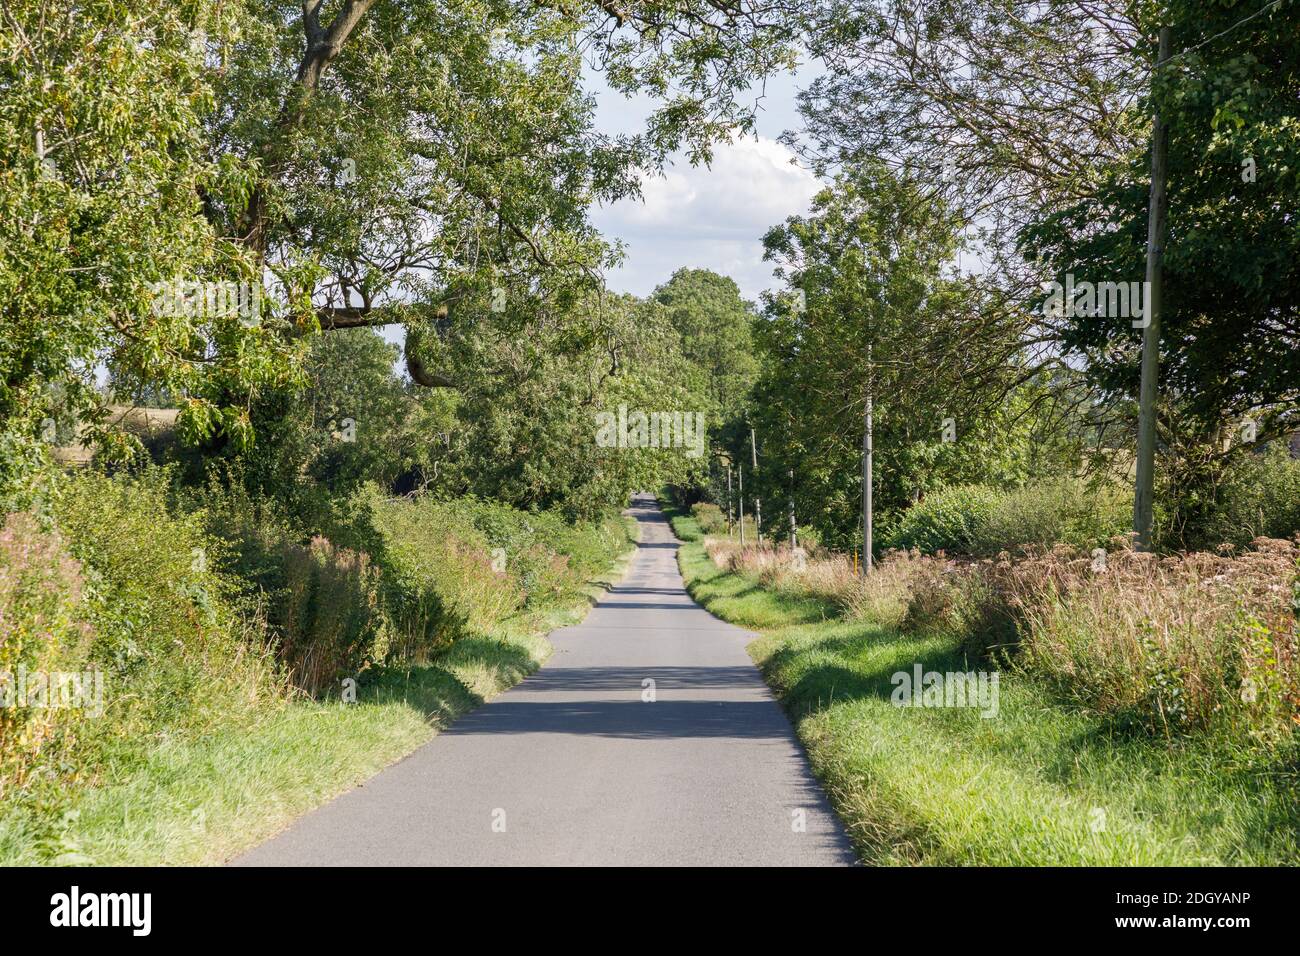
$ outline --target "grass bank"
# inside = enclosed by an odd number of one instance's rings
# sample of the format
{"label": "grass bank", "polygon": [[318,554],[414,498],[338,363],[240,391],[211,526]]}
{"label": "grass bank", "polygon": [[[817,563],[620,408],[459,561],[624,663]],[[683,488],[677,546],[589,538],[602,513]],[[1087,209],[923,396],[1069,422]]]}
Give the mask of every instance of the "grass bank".
{"label": "grass bank", "polygon": [[1043,683],[1013,669],[1000,671],[997,716],[983,719],[977,709],[899,707],[890,702],[898,671],[969,672],[987,667],[963,656],[957,636],[904,632],[885,619],[850,619],[831,601],[774,592],[749,575],[720,569],[708,555],[701,540],[684,544],[678,556],[689,590],[711,613],[761,634],[749,650],[789,712],[811,760],[864,862],[876,864],[977,865],[1291,865],[1300,857],[1300,796],[1294,766],[1246,749],[1224,747],[1216,738],[1161,741],[1144,737],[1058,697]]}
{"label": "grass bank", "polygon": [[[320,578],[297,603],[312,607],[291,629],[269,626],[257,611],[276,596],[264,589],[245,593],[246,577],[205,527],[204,515],[172,512],[154,486],[81,478],[45,525],[12,515],[0,538],[0,603],[6,667],[102,673],[104,689],[101,712],[6,710],[0,732],[0,865],[174,865],[219,863],[275,834],[298,816],[349,789],[427,741],[455,718],[516,683],[540,666],[553,650],[545,635],[583,618],[599,593],[623,576],[636,524],[627,517],[580,525],[478,503],[391,503],[374,551],[383,557],[383,578],[342,550],[316,552],[379,584],[350,590],[341,574]],[[312,695],[293,683],[303,661],[330,677]],[[369,625],[350,604],[355,595],[371,598]],[[374,642],[356,654],[356,640],[374,632]],[[346,669],[321,671],[321,658]]]}

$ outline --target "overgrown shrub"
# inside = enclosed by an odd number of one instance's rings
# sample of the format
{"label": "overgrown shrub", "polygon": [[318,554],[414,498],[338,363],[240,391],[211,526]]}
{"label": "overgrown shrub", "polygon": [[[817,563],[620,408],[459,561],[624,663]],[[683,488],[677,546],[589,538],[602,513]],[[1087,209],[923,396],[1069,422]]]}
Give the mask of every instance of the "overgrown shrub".
{"label": "overgrown shrub", "polygon": [[727,524],[725,516],[719,506],[712,503],[700,502],[691,506],[691,512],[698,524],[701,531],[707,535],[721,533],[725,533]]}
{"label": "overgrown shrub", "polygon": [[910,577],[910,594],[901,624],[902,630],[918,633],[939,633],[954,638],[963,652],[970,658],[1005,661],[1015,646],[1017,637],[1015,621],[1001,585],[1002,580],[1010,565],[1009,561],[937,559],[923,557],[918,559]]}
{"label": "overgrown shrub", "polygon": [[94,631],[90,659],[105,670],[106,705],[114,726],[126,733],[154,734],[162,727],[200,729],[212,722],[245,714],[280,691],[260,623],[238,599],[239,587],[220,573],[224,544],[206,532],[202,515],[178,513],[170,505],[166,473],[152,472],[133,478],[110,478],[90,472],[64,480],[53,508],[58,529],[87,574],[89,619]]}
{"label": "overgrown shrub", "polygon": [[1282,443],[1277,443],[1264,455],[1243,455],[1229,467],[1217,490],[1215,500],[1209,508],[1201,526],[1192,530],[1191,536],[1203,547],[1212,551],[1223,543],[1244,547],[1257,537],[1286,539],[1300,532],[1300,459],[1292,459]]}
{"label": "overgrown shrub", "polygon": [[[387,653],[388,617],[382,598],[382,573],[368,552],[338,546],[323,535],[304,535],[273,499],[254,499],[240,481],[209,482],[201,497],[187,494],[183,499],[203,517],[209,532],[224,543],[219,560],[222,572],[239,587],[247,601],[263,609],[273,649],[294,686],[316,696],[345,677],[355,677],[370,664],[382,660]],[[353,511],[346,520],[336,518],[325,522],[332,529],[345,527],[349,536],[372,543],[378,541],[374,529],[361,530],[369,516]]]}
{"label": "overgrown shrub", "polygon": [[291,546],[286,552],[286,584],[283,603],[278,609],[280,630],[277,651],[295,685],[316,695],[346,676],[354,676],[386,655],[386,628],[380,593],[380,574],[366,554],[334,547],[326,538],[317,535],[307,546]]}
{"label": "overgrown shrub", "polygon": [[997,506],[1000,496],[995,490],[979,485],[965,485],[946,488],[932,494],[906,511],[884,542],[886,548],[906,551],[916,549],[928,553],[940,551],[967,553],[972,549],[975,536]]}
{"label": "overgrown shrub", "polygon": [[1091,488],[1079,479],[1060,479],[1028,485],[999,495],[992,507],[972,525],[970,552],[990,556],[1006,551],[1016,554],[1032,549],[1048,548],[1060,543],[1087,549],[1104,546],[1112,537],[1126,533],[1132,525],[1132,489],[1108,485]]}
{"label": "overgrown shrub", "polygon": [[90,674],[76,708],[41,709],[5,708],[0,712],[0,786],[60,785],[94,777],[113,753],[126,760],[148,742],[170,737],[201,735],[216,727],[240,723],[284,699],[284,686],[266,649],[262,624],[240,601],[238,589],[218,571],[223,545],[205,532],[201,516],[177,513],[170,505],[166,474],[154,471],[132,479],[87,472],[60,478],[49,502],[48,530],[27,514],[9,514],[0,533],[0,672],[25,667],[28,672]]}
{"label": "overgrown shrub", "polygon": [[48,683],[52,672],[81,671],[93,635],[84,601],[84,579],[81,565],[69,555],[57,533],[43,532],[31,514],[8,514],[0,531],[0,796],[11,785],[21,786],[51,742],[57,739],[66,745],[72,742],[74,727],[86,713],[80,709],[47,706],[32,708],[19,695],[27,690],[28,680],[44,674],[46,705],[60,702],[50,700]]}

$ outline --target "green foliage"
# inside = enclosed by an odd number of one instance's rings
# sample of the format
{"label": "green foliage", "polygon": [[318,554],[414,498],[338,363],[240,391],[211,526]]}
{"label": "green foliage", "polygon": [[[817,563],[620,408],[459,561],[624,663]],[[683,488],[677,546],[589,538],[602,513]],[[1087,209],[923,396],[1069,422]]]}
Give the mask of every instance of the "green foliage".
{"label": "green foliage", "polygon": [[1129,489],[1114,484],[1092,488],[1077,478],[1032,483],[1001,494],[972,531],[971,550],[978,554],[995,555],[1002,551],[1018,553],[1027,548],[1048,548],[1061,543],[1084,549],[1107,546],[1113,537],[1130,532],[1132,523],[1132,497]]}
{"label": "green foliage", "polygon": [[[1031,472],[1056,471],[1075,454],[1070,430],[1053,427],[1050,400],[1056,385],[1044,375],[1018,368],[1019,337],[1012,322],[971,283],[952,275],[947,266],[960,247],[958,219],[918,178],[874,163],[851,164],[832,186],[815,198],[811,212],[770,231],[764,244],[788,290],[770,299],[754,334],[764,361],[753,399],[761,468],[747,477],[746,488],[768,502],[793,502],[799,523],[813,527],[825,542],[842,548],[861,541],[861,466],[866,398],[873,398],[876,524],[883,532],[910,503],[947,485],[988,481],[1019,482]],[[751,465],[748,428],[730,448],[734,463]]]}
{"label": "green foliage", "polygon": [[493,313],[485,301],[476,321],[452,322],[440,361],[456,378],[473,384],[458,396],[450,452],[430,489],[441,496],[493,498],[525,510],[561,509],[574,518],[593,519],[610,507],[623,507],[632,491],[670,481],[689,482],[706,467],[707,459],[690,457],[686,448],[603,447],[597,442],[602,416],[618,416],[622,405],[630,412],[706,412],[710,406],[702,373],[681,356],[681,339],[661,307],[626,296],[605,295],[573,302],[573,319],[584,327],[581,336],[556,325],[532,332],[519,315]]}
{"label": "green foliage", "polygon": [[155,473],[129,479],[114,479],[92,473],[64,480],[53,509],[57,527],[88,576],[88,621],[94,633],[88,662],[104,670],[109,723],[125,732],[144,732],[159,725],[198,731],[210,720],[232,719],[276,694],[272,670],[265,658],[261,630],[240,605],[236,584],[219,572],[223,544],[206,533],[202,515],[179,513],[171,506],[166,475]]}
{"label": "green foliage", "polygon": [[[1161,9],[1159,24],[1171,26],[1175,58],[1159,72],[1146,101],[1127,108],[1147,129],[1149,112],[1158,111],[1168,132],[1168,239],[1164,248],[1161,335],[1161,389],[1167,401],[1164,471],[1180,472],[1175,493],[1197,496],[1214,483],[1216,464],[1203,469],[1188,468],[1220,441],[1220,426],[1251,418],[1265,437],[1293,429],[1300,383],[1300,239],[1292,212],[1300,202],[1300,109],[1300,52],[1294,42],[1300,11],[1294,4],[1276,4],[1244,26],[1228,29],[1264,7],[1256,2],[1180,0]],[[1143,276],[1149,200],[1149,144],[1145,135],[1107,163],[1097,186],[1059,209],[1038,215],[1022,237],[1031,257],[1041,254],[1057,280],[1071,272],[1077,281],[1139,281]],[[1063,317],[1059,334],[1063,345],[1084,360],[1089,381],[1113,399],[1137,395],[1140,333],[1127,319],[1079,315]],[[1142,74],[1151,72],[1154,43],[1138,46]]]}
{"label": "green foliage", "polygon": [[691,505],[691,514],[695,519],[702,533],[706,535],[725,533],[727,529],[726,518],[720,507],[714,504],[702,502]]}
{"label": "green foliage", "polygon": [[1291,458],[1282,443],[1276,443],[1262,454],[1247,454],[1237,457],[1222,476],[1212,501],[1191,536],[1205,547],[1212,549],[1224,543],[1244,547],[1257,537],[1290,538],[1300,532],[1300,459]]}
{"label": "green foliage", "polygon": [[281,627],[277,652],[294,684],[315,696],[336,686],[335,681],[356,676],[386,653],[386,624],[381,603],[381,575],[367,554],[334,547],[325,537],[317,536],[306,546],[291,546],[284,555],[285,583],[283,603],[277,609]]}
{"label": "green foliage", "polygon": [[681,337],[682,353],[687,360],[704,371],[708,378],[707,393],[712,400],[708,413],[719,421],[739,415],[759,370],[751,339],[752,307],[742,299],[734,281],[709,270],[684,268],[675,272],[669,281],[658,286],[651,295],[651,299],[665,308],[669,320]]}
{"label": "green foliage", "polygon": [[[620,344],[575,304],[603,292],[594,275],[618,257],[588,222],[591,205],[636,195],[642,170],[657,169],[679,147],[707,160],[713,138],[752,127],[755,103],[745,101],[753,78],[792,65],[790,36],[779,25],[693,1],[637,5],[612,17],[600,3],[523,7],[486,2],[330,3],[300,9],[272,0],[143,5],[136,0],[102,0],[54,9],[36,0],[8,3],[0,43],[0,135],[14,147],[0,176],[0,291],[6,334],[0,345],[0,489],[23,485],[39,468],[54,392],[93,425],[101,415],[94,370],[106,364],[123,396],[168,395],[181,406],[177,434],[206,452],[251,449],[261,426],[288,420],[289,439],[311,446],[286,406],[315,335],[361,325],[403,325],[414,377],[470,390],[481,380],[415,372],[423,346],[446,352],[451,324],[472,329],[487,298],[501,322],[480,339],[490,349],[501,335],[520,346],[509,363],[523,378],[490,385],[486,402],[545,377],[577,353],[598,348],[617,366]],[[521,404],[536,429],[519,423],[485,439],[482,460],[497,460],[504,444],[557,464],[570,437],[545,411],[555,399],[569,420],[591,404],[589,362]],[[594,128],[595,102],[581,88],[583,53],[599,63],[612,87],[629,95],[643,91],[659,101],[643,134],[608,138]],[[249,282],[262,296],[255,316],[162,308],[155,284]],[[532,460],[519,473],[489,475],[512,502],[544,507],[574,488],[604,500],[618,480],[577,472],[555,484]],[[378,443],[365,452],[301,448],[330,481],[351,482],[381,466],[426,468],[436,463],[412,447],[387,460]],[[123,457],[134,449],[97,428],[99,451]],[[387,408],[367,408],[377,427]]]}
{"label": "green foliage", "polygon": [[10,785],[21,786],[28,775],[52,757],[47,751],[62,743],[65,752],[56,756],[66,761],[76,725],[85,713],[81,710],[50,707],[34,709],[18,696],[25,674],[31,674],[33,683],[42,673],[46,678],[45,700],[52,704],[60,695],[48,683],[51,672],[80,670],[86,660],[92,635],[85,602],[85,582],[80,563],[70,556],[58,534],[43,531],[29,514],[8,514],[0,534],[0,695],[6,696],[0,711],[0,795]]}
{"label": "green foliage", "polygon": [[202,123],[213,107],[212,78],[199,37],[215,45],[229,42],[237,7],[190,0],[152,7],[112,0],[70,5],[23,0],[5,5],[6,28],[0,34],[0,138],[12,147],[0,172],[0,305],[5,334],[0,342],[0,486],[24,482],[41,458],[43,428],[56,394],[68,409],[99,425],[99,398],[95,393],[95,368],[105,361],[124,378],[189,396],[183,421],[197,438],[221,429],[236,439],[246,434],[246,414],[222,393],[236,383],[250,389],[287,380],[298,345],[270,332],[268,323],[243,324],[236,315],[187,314],[186,310],[161,309],[151,286],[177,279],[257,281],[257,264],[233,243],[222,241],[205,218],[200,197],[213,206],[229,199],[245,167],[214,160]]}
{"label": "green foliage", "polygon": [[626,530],[617,519],[573,525],[557,514],[521,513],[500,505],[471,501],[440,502],[425,500],[372,503],[371,519],[383,545],[376,558],[382,569],[392,631],[391,654],[395,659],[421,661],[462,638],[489,634],[509,616],[522,609],[577,600],[590,577],[626,548]]}
{"label": "green foliage", "polygon": [[1045,549],[1061,543],[1087,549],[1108,545],[1113,537],[1127,533],[1131,525],[1131,497],[1128,489],[1110,484],[1091,488],[1083,480],[1062,478],[1031,483],[1005,492],[986,485],[960,485],[942,489],[905,511],[886,536],[885,547],[993,556],[1004,550],[1016,555],[1030,548]]}
{"label": "green foliage", "polygon": [[928,496],[905,513],[885,542],[886,548],[917,549],[927,552],[944,551],[967,553],[971,551],[977,532],[988,520],[998,503],[999,495],[995,490],[979,485],[966,485],[947,488]]}

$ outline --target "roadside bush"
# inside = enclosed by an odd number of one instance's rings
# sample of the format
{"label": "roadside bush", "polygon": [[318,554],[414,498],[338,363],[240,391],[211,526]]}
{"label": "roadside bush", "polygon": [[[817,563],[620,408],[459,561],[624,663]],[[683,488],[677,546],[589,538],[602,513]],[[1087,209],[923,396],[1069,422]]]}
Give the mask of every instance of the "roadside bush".
{"label": "roadside bush", "polygon": [[1130,489],[1111,486],[1090,488],[1079,479],[1061,479],[1030,485],[1002,494],[971,530],[971,553],[993,556],[1004,550],[1016,554],[1032,549],[1049,548],[1060,543],[1087,549],[1106,545],[1112,537],[1126,533],[1132,524],[1132,494]]}
{"label": "roadside bush", "polygon": [[[274,652],[295,687],[316,696],[343,678],[354,677],[387,654],[388,620],[382,597],[383,575],[368,552],[338,546],[323,535],[307,536],[296,530],[280,505],[270,499],[253,499],[240,481],[212,482],[204,490],[201,510],[198,496],[186,495],[183,500],[202,516],[210,533],[224,541],[219,560],[221,570],[239,589],[246,604],[265,617]],[[324,523],[360,540],[378,541],[373,528],[361,529],[368,515],[352,513],[350,524],[333,518]]]}
{"label": "roadside bush", "polygon": [[1282,443],[1277,443],[1264,455],[1243,455],[1231,465],[1218,489],[1215,502],[1194,537],[1208,549],[1213,550],[1225,543],[1240,547],[1246,546],[1257,537],[1286,539],[1300,532],[1300,460],[1292,459]]}
{"label": "roadside bush", "polygon": [[211,722],[246,713],[281,690],[267,652],[263,625],[238,601],[239,587],[220,573],[224,544],[206,532],[201,514],[178,514],[169,507],[167,475],[157,471],[134,478],[110,478],[90,472],[65,479],[53,507],[57,526],[87,574],[89,621],[94,631],[90,660],[105,670],[106,709],[123,732],[156,733],[160,727],[200,729]]}
{"label": "roadside bush", "polygon": [[602,573],[631,542],[626,522],[617,514],[611,513],[598,520],[570,520],[556,511],[525,512],[500,503],[471,498],[442,502],[439,507],[454,515],[483,536],[496,564],[502,564],[517,579],[525,594],[525,607],[535,607],[576,600],[591,577]]}
{"label": "roadside bush", "polygon": [[387,636],[380,592],[380,574],[366,554],[336,547],[319,535],[306,546],[290,546],[285,553],[286,584],[283,603],[277,608],[279,638],[276,650],[294,685],[316,696],[346,676],[353,677],[385,656]]}
{"label": "roadside bush", "polygon": [[22,513],[7,515],[0,533],[0,675],[23,668],[29,676],[43,673],[47,699],[76,707],[0,708],[0,789],[29,791],[32,799],[57,799],[44,788],[94,780],[110,766],[121,767],[141,758],[149,745],[160,740],[199,737],[219,727],[243,726],[286,698],[286,689],[267,650],[262,624],[241,601],[238,588],[218,571],[223,545],[205,532],[201,515],[179,514],[170,506],[166,473],[113,478],[91,471],[58,478],[43,521]]}
{"label": "roadside bush", "polygon": [[502,619],[522,606],[524,595],[519,584],[507,570],[494,570],[488,542],[472,525],[450,509],[431,501],[398,501],[378,505],[374,513],[375,526],[383,538],[385,596],[393,627],[392,649],[398,659],[415,663],[426,663],[432,655],[466,634],[487,632]]}
{"label": "roadside bush", "polygon": [[942,634],[954,638],[968,658],[1005,661],[1015,647],[1017,638],[1016,623],[1001,584],[1010,566],[1010,561],[939,559],[921,557],[910,575],[910,593],[900,627],[907,632]]}
{"label": "roadside bush", "polygon": [[946,488],[932,494],[906,511],[884,542],[887,549],[908,550],[916,549],[928,553],[942,551],[967,554],[971,551],[976,534],[985,524],[999,502],[999,492],[981,485],[964,485]]}
{"label": "roadside bush", "polygon": [[[81,671],[93,636],[84,601],[85,584],[81,565],[69,555],[58,535],[42,531],[32,515],[17,513],[7,515],[0,533],[0,796],[10,785],[21,786],[41,757],[57,741],[71,746],[75,726],[84,714],[80,709],[52,707],[28,708],[26,699],[19,699],[20,684],[29,685],[28,676],[44,675],[48,683],[50,672]],[[52,692],[47,682],[45,704],[57,703],[47,697]]]}
{"label": "roadside bush", "polygon": [[331,504],[330,514],[319,523],[324,534],[305,535],[272,503],[252,499],[236,481],[204,491],[206,520],[229,543],[222,564],[265,604],[280,655],[298,686],[315,693],[376,663],[423,663],[467,634],[487,634],[511,613],[578,600],[588,579],[602,573],[630,542],[626,523],[615,514],[596,522],[571,522],[554,512],[524,512],[502,504],[470,498],[448,500],[388,498],[373,484]]}
{"label": "roadside bush", "polygon": [[691,506],[691,513],[695,518],[702,533],[706,535],[721,533],[726,533],[726,519],[720,507],[714,503],[700,502]]}

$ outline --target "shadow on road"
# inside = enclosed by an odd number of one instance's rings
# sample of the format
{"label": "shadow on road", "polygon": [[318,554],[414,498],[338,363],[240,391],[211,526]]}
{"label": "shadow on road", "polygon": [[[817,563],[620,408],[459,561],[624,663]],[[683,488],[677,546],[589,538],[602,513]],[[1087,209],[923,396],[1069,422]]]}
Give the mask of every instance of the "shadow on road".
{"label": "shadow on road", "polygon": [[444,733],[455,736],[505,734],[549,734],[630,739],[664,739],[717,738],[787,740],[790,734],[789,724],[770,701],[665,701],[665,691],[659,690],[659,699],[653,703],[641,702],[639,685],[628,690],[628,701],[579,701],[539,702],[499,699],[489,708],[482,708],[463,718]]}

